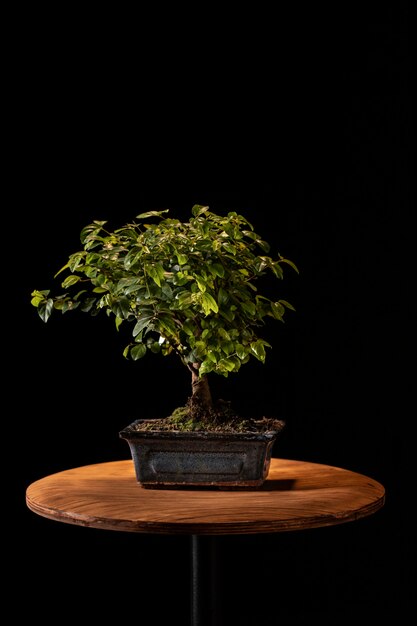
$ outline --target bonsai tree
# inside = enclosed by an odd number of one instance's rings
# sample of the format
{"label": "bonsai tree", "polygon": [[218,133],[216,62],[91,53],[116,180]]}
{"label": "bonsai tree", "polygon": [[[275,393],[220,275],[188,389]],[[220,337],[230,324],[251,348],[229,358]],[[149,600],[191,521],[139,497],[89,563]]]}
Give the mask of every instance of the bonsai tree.
{"label": "bonsai tree", "polygon": [[279,255],[276,259],[268,255],[271,246],[256,233],[247,219],[233,211],[222,217],[212,212],[207,206],[194,205],[190,219],[186,222],[164,216],[168,211],[150,211],[137,216],[137,220],[113,231],[106,230],[106,221],[95,221],[81,231],[82,250],[71,254],[66,264],[55,274],[68,273],[61,285],[65,293],[53,295],[47,290],[32,292],[32,303],[45,323],[55,309],[64,313],[78,309],[94,316],[102,311],[114,318],[116,330],[123,324],[131,324],[132,340],[124,349],[124,356],[135,361],[144,358],[148,351],[165,355],[175,354],[190,372],[192,392],[185,407],[174,412],[173,419],[176,426],[189,429],[207,428],[231,417],[230,407],[213,403],[207,375],[213,373],[227,377],[229,373],[236,372],[253,357],[264,363],[269,343],[260,336],[266,317],[283,322],[286,309],[294,309],[290,303],[277,297],[270,298],[259,292],[255,282],[267,272],[280,281],[283,277],[283,266],[288,265],[298,271],[293,262]]}

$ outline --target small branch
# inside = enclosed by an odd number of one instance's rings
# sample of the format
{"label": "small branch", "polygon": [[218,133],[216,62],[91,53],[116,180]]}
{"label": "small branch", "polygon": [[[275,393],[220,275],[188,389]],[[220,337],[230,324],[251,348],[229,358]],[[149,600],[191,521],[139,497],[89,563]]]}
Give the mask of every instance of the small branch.
{"label": "small branch", "polygon": [[197,376],[199,375],[199,372],[197,367],[195,367],[195,365],[189,362],[187,362],[187,366],[191,373]]}

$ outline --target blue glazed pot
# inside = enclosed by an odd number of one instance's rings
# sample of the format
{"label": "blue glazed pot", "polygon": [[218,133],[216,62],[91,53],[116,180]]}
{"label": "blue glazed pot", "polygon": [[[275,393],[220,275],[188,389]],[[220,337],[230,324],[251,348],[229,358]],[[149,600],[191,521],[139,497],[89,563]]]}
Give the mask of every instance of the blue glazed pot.
{"label": "blue glazed pot", "polygon": [[137,479],[141,486],[151,488],[211,487],[230,488],[260,488],[268,475],[273,445],[277,437],[286,424],[282,421],[275,421],[274,430],[258,433],[251,432],[243,433],[224,433],[205,431],[151,431],[137,430],[136,426],[147,420],[136,420],[118,434],[129,443]]}

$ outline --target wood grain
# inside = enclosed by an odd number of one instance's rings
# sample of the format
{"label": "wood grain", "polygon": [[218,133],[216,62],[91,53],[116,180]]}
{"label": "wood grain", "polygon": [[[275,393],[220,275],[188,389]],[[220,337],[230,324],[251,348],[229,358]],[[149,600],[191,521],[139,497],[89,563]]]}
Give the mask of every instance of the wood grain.
{"label": "wood grain", "polygon": [[168,534],[206,534],[210,535],[266,533],[286,531],[333,525],[355,520],[372,514],[383,506],[385,490],[380,483],[364,475],[340,468],[320,464],[282,459],[272,459],[269,475],[262,489],[243,491],[184,490],[152,490],[141,487],[136,481],[132,460],[126,460],[85,466],[50,475],[31,484],[26,493],[27,506],[37,514],[58,521],[90,527],[132,532]]}

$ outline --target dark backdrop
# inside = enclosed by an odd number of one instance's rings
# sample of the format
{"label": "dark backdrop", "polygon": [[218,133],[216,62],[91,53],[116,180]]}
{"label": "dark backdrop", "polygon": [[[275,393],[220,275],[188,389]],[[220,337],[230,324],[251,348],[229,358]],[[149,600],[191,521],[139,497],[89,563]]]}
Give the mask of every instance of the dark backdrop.
{"label": "dark backdrop", "polygon": [[247,415],[275,414],[288,423],[273,456],[327,463],[364,473],[383,483],[387,490],[386,507],[370,518],[338,527],[280,535],[221,538],[221,575],[225,623],[256,625],[260,623],[306,624],[315,618],[329,624],[394,614],[406,605],[411,566],[406,493],[411,391],[411,267],[415,242],[411,99],[407,89],[410,70],[405,6],[374,8],[365,4],[365,9],[350,5],[333,12],[315,8],[299,22],[295,13],[277,23],[267,18],[249,32],[240,15],[230,41],[220,26],[204,49],[202,35],[188,47],[172,38],[174,56],[167,45],[162,60],[141,43],[132,63],[123,63],[135,47],[128,41],[114,63],[106,46],[96,58],[92,45],[84,58],[69,37],[49,48],[40,39],[20,64],[24,97],[15,99],[20,129],[12,150],[18,164],[11,211],[13,302],[6,306],[6,331],[12,346],[9,369],[9,476],[13,482],[14,525],[12,582],[26,591],[20,613],[44,611],[44,606],[54,599],[68,619],[103,619],[116,609],[122,621],[152,611],[147,623],[162,624],[167,617],[185,625],[188,613],[188,538],[121,534],[67,526],[37,517],[24,507],[24,489],[34,480],[69,467],[130,457],[117,432],[136,417],[163,415],[183,401],[189,390],[188,373],[172,358],[151,357],[134,364],[122,358],[123,343],[109,320],[80,315],[54,316],[45,326],[30,305],[30,291],[50,287],[53,274],[79,246],[79,230],[93,219],[108,219],[116,228],[144,210],[169,208],[173,217],[188,218],[193,203],[208,204],[214,212],[238,211],[245,215],[276,251],[298,263],[300,276],[287,271],[281,295],[297,306],[284,325],[270,323],[265,332],[273,345],[264,367],[255,361],[227,380],[212,380],[213,389]]}

